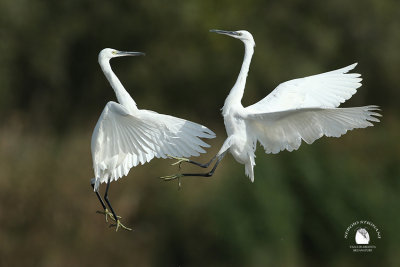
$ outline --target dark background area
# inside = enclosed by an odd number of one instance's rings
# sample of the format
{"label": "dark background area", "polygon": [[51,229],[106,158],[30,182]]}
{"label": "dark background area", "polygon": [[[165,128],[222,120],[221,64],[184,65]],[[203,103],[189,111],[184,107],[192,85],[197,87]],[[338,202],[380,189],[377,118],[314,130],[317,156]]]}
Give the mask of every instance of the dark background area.
{"label": "dark background area", "polygon": [[[399,206],[400,198],[399,136],[400,56],[400,2],[395,0],[346,1],[342,0],[316,1],[285,0],[281,1],[193,1],[98,1],[0,0],[0,266],[273,266],[399,266],[400,235],[397,229],[400,224]],[[98,66],[97,55],[102,48],[109,47],[122,50],[147,52],[145,57],[113,59],[111,65],[139,107],[192,120],[210,127],[217,134],[207,154],[195,159],[204,162],[217,152],[226,137],[220,109],[239,72],[244,53],[242,42],[228,37],[209,33],[209,29],[247,30],[253,34],[256,46],[243,101],[244,106],[260,100],[282,82],[343,67],[358,61],[356,72],[363,74],[363,86],[343,107],[377,104],[382,108],[383,120],[372,128],[351,131],[339,139],[325,137],[311,145],[302,144],[298,151],[267,155],[258,147],[254,185],[245,176],[243,167],[228,155],[212,179],[185,179],[179,192],[176,182],[164,183],[156,177],[177,172],[178,168],[169,166],[172,161],[157,159],[131,170],[128,176],[111,185],[110,198],[124,224],[133,228],[134,232],[114,231],[96,211],[100,206],[88,183],[93,176],[90,148],[91,133],[103,108],[115,95]],[[370,220],[380,229],[383,239],[370,241],[377,247],[372,253],[353,253],[344,237],[345,228],[357,220]],[[185,164],[184,171],[197,170]]]}

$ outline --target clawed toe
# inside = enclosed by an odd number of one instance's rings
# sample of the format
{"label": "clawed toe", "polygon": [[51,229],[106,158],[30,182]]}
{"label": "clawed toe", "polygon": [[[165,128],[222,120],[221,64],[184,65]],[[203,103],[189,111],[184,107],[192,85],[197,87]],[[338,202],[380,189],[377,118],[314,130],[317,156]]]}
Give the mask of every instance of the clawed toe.
{"label": "clawed toe", "polygon": [[[108,215],[112,220],[116,221],[116,220],[111,212],[107,209],[103,210],[105,211],[97,211],[95,212],[101,214],[105,215],[105,221],[108,222]],[[123,217],[121,217],[121,216],[117,216],[117,220]]]}
{"label": "clawed toe", "polygon": [[173,180],[178,179],[184,175],[181,174],[173,174],[175,175],[170,175],[159,177],[161,179],[165,181],[169,181]]}
{"label": "clawed toe", "polygon": [[179,165],[178,166],[180,170],[181,168],[181,164],[185,162],[189,162],[189,159],[185,158],[177,157],[169,155],[167,155],[170,159],[174,159],[178,161],[176,162],[171,164],[171,166]]}
{"label": "clawed toe", "polygon": [[173,174],[175,175],[170,175],[159,177],[161,179],[167,182],[170,181],[177,179],[178,179],[178,190],[182,189],[181,188],[181,179],[179,179],[185,175],[181,174]]}
{"label": "clawed toe", "polygon": [[110,224],[109,228],[110,227],[116,227],[116,232],[118,231],[119,227],[120,227],[125,230],[130,231],[132,231],[132,229],[125,226],[121,223],[119,219],[118,219],[115,224]]}
{"label": "clawed toe", "polygon": [[117,232],[120,227],[123,229],[130,231],[132,231],[132,229],[125,226],[121,223],[119,219],[120,219],[123,217],[116,215],[117,218],[115,218],[112,212],[111,212],[107,209],[103,210],[105,211],[97,211],[95,212],[101,214],[105,215],[105,219],[107,223],[108,221],[108,217],[110,217],[116,223],[110,224],[109,228],[110,227],[116,227],[116,230]]}

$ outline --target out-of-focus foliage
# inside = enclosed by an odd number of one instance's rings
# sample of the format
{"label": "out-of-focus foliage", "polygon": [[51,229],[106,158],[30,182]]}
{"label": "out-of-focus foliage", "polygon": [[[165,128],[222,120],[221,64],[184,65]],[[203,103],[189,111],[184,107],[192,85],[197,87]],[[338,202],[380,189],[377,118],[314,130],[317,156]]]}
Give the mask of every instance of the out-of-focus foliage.
{"label": "out-of-focus foliage", "polygon": [[176,114],[197,112],[208,120],[214,118],[237,74],[243,56],[242,45],[239,41],[209,33],[210,28],[233,29],[246,29],[253,33],[257,46],[249,77],[248,91],[245,97],[245,103],[251,103],[270,92],[278,83],[294,78],[330,70],[358,61],[361,65],[356,69],[364,74],[365,84],[352,102],[356,104],[364,104],[369,99],[380,105],[395,107],[400,96],[397,73],[400,67],[400,32],[399,6],[398,1],[299,1],[295,0],[277,1],[115,1],[111,2],[83,1],[13,1],[1,0],[0,5],[1,30],[0,55],[0,105],[2,114],[9,115],[16,110],[29,112],[28,119],[50,124],[57,129],[68,129],[77,117],[81,121],[97,115],[105,101],[113,97],[113,93],[107,85],[97,64],[97,54],[104,47],[147,52],[146,58],[124,59],[114,60],[113,66],[125,85],[134,95],[140,105],[166,111],[175,110]]}
{"label": "out-of-focus foliage", "polygon": [[[98,1],[0,0],[0,220],[0,266],[109,266],[113,264],[124,266],[349,266],[369,263],[384,266],[399,266],[400,237],[397,228],[400,223],[398,211],[400,200],[399,134],[400,126],[398,103],[400,96],[400,2],[395,0],[346,1],[342,0],[224,1],[177,1],[133,0]],[[249,75],[243,104],[248,105],[262,98],[281,82],[342,67],[359,61],[356,71],[363,74],[363,87],[345,106],[376,104],[383,108],[383,120],[374,127],[349,133],[340,139],[323,139],[310,146],[303,144],[298,152],[265,155],[259,148],[254,185],[245,178],[243,167],[228,156],[212,179],[188,179],[183,182],[183,190],[177,191],[176,183],[163,183],[153,178],[178,171],[168,165],[168,161],[156,160],[132,170],[128,177],[112,185],[110,197],[126,225],[135,228],[133,233],[113,232],[95,212],[99,205],[89,185],[92,174],[89,144],[91,132],[106,102],[116,98],[97,64],[97,54],[103,47],[146,52],[146,57],[113,59],[112,67],[140,107],[189,119],[208,125],[218,136],[208,154],[199,159],[204,161],[217,152],[225,137],[220,108],[238,73],[243,55],[243,45],[237,40],[207,32],[213,28],[229,30],[246,29],[252,33],[257,44]],[[351,252],[342,235],[351,222],[363,219],[372,221],[380,228],[383,236],[374,252],[366,255]],[[184,171],[199,170],[185,165]]]}

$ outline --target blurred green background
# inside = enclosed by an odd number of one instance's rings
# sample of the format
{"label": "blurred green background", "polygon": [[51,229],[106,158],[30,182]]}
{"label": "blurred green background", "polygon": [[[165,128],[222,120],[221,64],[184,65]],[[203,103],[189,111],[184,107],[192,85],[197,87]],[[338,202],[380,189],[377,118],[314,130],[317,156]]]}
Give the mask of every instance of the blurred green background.
{"label": "blurred green background", "polygon": [[[336,0],[227,1],[127,0],[101,1],[0,0],[0,266],[327,266],[400,266],[399,204],[400,200],[399,130],[400,64],[400,2],[396,0],[372,0],[358,1]],[[185,118],[207,125],[217,133],[217,138],[210,141],[212,148],[197,160],[206,161],[217,152],[226,137],[220,110],[238,74],[243,57],[243,46],[240,41],[207,32],[213,28],[228,30],[246,29],[252,33],[257,44],[243,101],[245,107],[262,98],[281,82],[343,67],[359,61],[356,71],[363,74],[363,85],[357,94],[342,106],[381,105],[384,117],[375,127],[353,131],[340,138],[323,138],[310,145],[303,144],[298,151],[267,155],[258,147],[254,185],[244,176],[244,168],[228,154],[212,179],[187,178],[183,182],[183,189],[178,191],[177,182],[165,183],[156,177],[177,172],[169,160],[154,160],[148,164],[131,169],[129,176],[111,185],[110,198],[123,223],[134,228],[134,232],[114,231],[96,211],[100,206],[88,183],[93,176],[90,148],[91,133],[105,104],[116,97],[97,64],[97,54],[103,47],[146,52],[146,57],[115,59],[110,64],[140,107]],[[352,253],[344,236],[345,229],[356,220],[370,220],[381,230],[382,240],[373,240],[377,248],[371,253]],[[198,170],[185,164],[184,171]]]}

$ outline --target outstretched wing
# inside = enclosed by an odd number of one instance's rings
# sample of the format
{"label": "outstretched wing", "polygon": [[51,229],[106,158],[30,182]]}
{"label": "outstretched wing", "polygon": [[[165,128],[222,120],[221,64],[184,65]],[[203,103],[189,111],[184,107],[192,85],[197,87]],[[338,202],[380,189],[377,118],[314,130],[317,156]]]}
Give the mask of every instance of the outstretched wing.
{"label": "outstretched wing", "polygon": [[132,116],[124,106],[114,102],[108,102],[101,115],[93,132],[91,148],[92,149],[93,165],[96,181],[95,188],[96,190],[100,182],[105,182],[109,179],[116,180],[121,177],[128,174],[129,170],[134,166],[148,162],[155,157],[166,158],[167,154],[178,157],[184,157],[197,156],[201,153],[206,152],[201,148],[210,146],[199,138],[214,138],[215,134],[207,128],[201,125],[182,119],[145,110],[140,110]]}
{"label": "outstretched wing", "polygon": [[356,63],[349,66],[336,70],[320,74],[288,81],[281,84],[262,100],[246,108],[247,112],[256,113],[275,112],[293,109],[306,108],[333,108],[337,107],[351,97],[361,85],[361,81],[360,74],[352,73],[346,73],[355,67],[358,64]]}
{"label": "outstretched wing", "polygon": [[266,153],[277,153],[283,150],[293,151],[299,148],[302,140],[310,144],[324,135],[330,137],[339,137],[348,131],[357,128],[363,128],[374,125],[371,122],[380,122],[375,116],[381,116],[377,111],[380,109],[376,106],[365,106],[363,107],[341,108],[332,108],[328,109],[318,108],[309,108],[288,110],[279,112],[248,114],[245,118],[247,124],[254,144],[258,141],[263,145]]}

